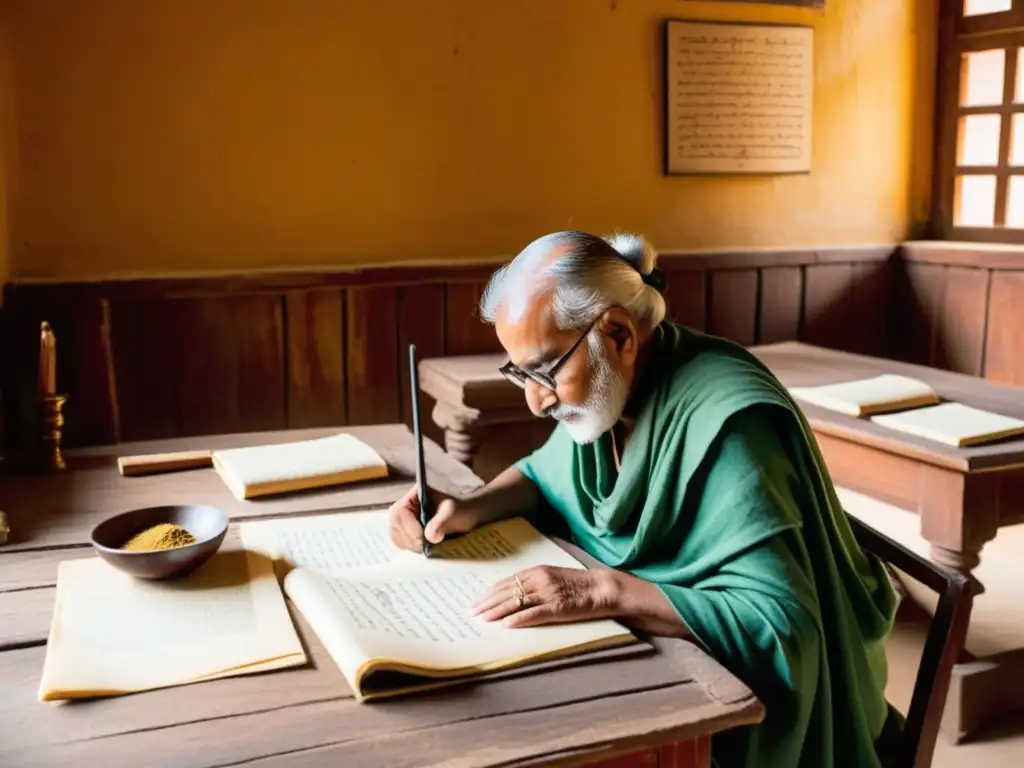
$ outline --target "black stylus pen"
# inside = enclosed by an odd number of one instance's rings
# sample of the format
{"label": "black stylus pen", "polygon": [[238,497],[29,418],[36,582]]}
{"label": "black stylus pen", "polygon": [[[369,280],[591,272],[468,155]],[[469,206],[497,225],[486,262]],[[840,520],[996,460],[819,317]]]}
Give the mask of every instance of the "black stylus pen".
{"label": "black stylus pen", "polygon": [[[420,416],[417,366],[415,345],[409,344],[409,361],[414,438],[416,450],[416,480],[419,489],[420,519],[424,532],[431,515],[429,502],[428,491]],[[423,543],[423,554],[429,558],[431,551],[431,546],[424,534]]]}

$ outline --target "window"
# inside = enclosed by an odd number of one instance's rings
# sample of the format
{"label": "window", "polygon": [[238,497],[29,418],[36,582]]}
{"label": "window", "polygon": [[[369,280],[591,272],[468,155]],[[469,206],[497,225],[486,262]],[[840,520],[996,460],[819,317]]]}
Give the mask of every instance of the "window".
{"label": "window", "polygon": [[1024,0],[942,0],[940,15],[940,64],[938,86],[938,150],[935,221],[938,236],[947,239],[1024,243]]}

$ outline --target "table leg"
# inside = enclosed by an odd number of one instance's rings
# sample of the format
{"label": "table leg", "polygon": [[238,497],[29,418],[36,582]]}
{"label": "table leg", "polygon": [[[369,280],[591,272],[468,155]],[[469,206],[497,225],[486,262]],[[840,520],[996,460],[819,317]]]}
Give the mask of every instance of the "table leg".
{"label": "table leg", "polygon": [[480,440],[478,421],[479,414],[469,409],[453,407],[441,401],[437,401],[432,413],[432,418],[436,425],[444,431],[446,452],[458,461],[466,465],[471,466],[473,458],[479,448]]}
{"label": "table leg", "polygon": [[[997,473],[965,474],[932,466],[922,466],[920,470],[920,490],[918,511],[921,517],[921,534],[931,545],[931,556],[937,562],[972,577],[972,572],[979,564],[982,549],[987,542],[994,538],[998,530],[1001,474]],[[976,594],[984,592],[984,586],[974,578]]]}

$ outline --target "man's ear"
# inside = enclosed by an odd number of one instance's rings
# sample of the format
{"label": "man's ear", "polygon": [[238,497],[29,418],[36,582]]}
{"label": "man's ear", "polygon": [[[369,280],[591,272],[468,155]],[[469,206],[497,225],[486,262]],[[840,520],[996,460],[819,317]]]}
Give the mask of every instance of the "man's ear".
{"label": "man's ear", "polygon": [[619,307],[613,307],[606,311],[599,321],[599,327],[606,340],[606,346],[613,360],[628,366],[634,364],[639,351],[639,334],[631,316],[623,309]]}

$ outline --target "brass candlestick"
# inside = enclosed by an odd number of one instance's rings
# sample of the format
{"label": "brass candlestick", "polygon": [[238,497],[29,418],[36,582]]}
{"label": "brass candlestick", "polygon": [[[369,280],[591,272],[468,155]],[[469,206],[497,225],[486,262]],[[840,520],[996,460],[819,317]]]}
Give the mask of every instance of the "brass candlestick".
{"label": "brass candlestick", "polygon": [[66,395],[39,395],[38,399],[40,422],[41,441],[39,458],[40,468],[49,472],[61,472],[67,468],[61,451],[62,429],[64,422],[62,410],[67,399]]}

